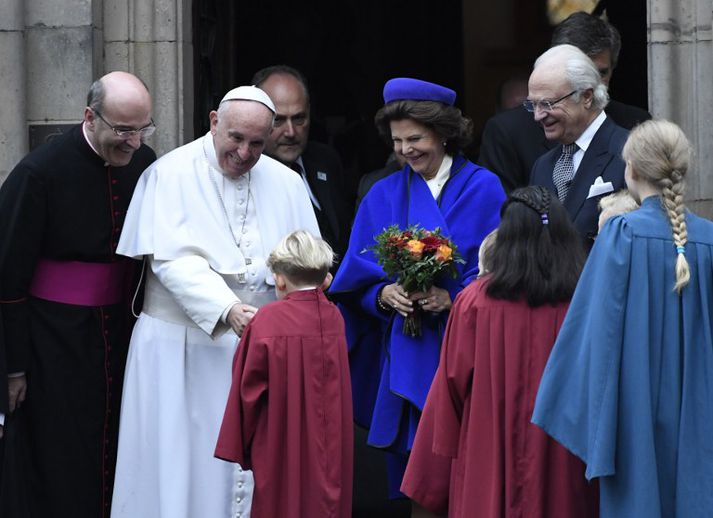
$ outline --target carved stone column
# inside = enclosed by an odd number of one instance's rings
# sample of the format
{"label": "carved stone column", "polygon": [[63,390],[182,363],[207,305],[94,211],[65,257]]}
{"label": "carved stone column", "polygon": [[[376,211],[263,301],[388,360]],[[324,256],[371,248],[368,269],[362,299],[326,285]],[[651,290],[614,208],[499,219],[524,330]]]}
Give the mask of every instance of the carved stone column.
{"label": "carved stone column", "polygon": [[688,203],[692,210],[705,217],[713,218],[713,87],[713,0],[648,0],[648,50],[649,106],[654,117],[671,119],[682,127],[695,147],[696,157],[688,184]]}
{"label": "carved stone column", "polygon": [[26,104],[25,99],[26,86],[24,68],[25,70],[24,21],[23,0],[4,0],[0,5],[0,101],[3,107],[0,111],[0,184],[4,180],[8,173],[27,151],[28,145],[27,129],[25,117]]}
{"label": "carved stone column", "polygon": [[191,32],[191,0],[117,0],[103,3],[103,41],[105,52],[104,72],[112,70],[126,70],[136,74],[144,80],[150,89],[154,104],[154,119],[158,128],[148,143],[161,155],[193,139],[193,56]]}

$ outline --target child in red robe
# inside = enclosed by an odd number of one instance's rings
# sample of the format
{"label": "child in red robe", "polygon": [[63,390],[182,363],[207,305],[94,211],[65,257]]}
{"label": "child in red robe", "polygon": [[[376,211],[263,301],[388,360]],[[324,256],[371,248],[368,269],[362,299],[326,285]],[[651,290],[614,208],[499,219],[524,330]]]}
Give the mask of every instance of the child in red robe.
{"label": "child in red robe", "polygon": [[254,472],[255,484],[251,514],[252,518],[343,517],[351,515],[353,453],[352,404],[346,340],[343,320],[337,308],[327,300],[322,291],[331,281],[329,269],[333,261],[333,252],[327,243],[303,231],[297,231],[284,238],[269,257],[267,263],[274,275],[278,301],[262,306],[245,329],[234,359],[233,380],[215,453],[216,457],[237,463]]}
{"label": "child in red robe", "polygon": [[512,191],[501,211],[501,221],[494,239],[483,251],[483,267],[488,273],[465,288],[457,298],[450,312],[438,368],[429,392],[401,488],[402,492],[422,507],[420,516],[425,516],[425,511],[454,518],[596,518],[598,514],[598,487],[586,481],[583,463],[530,422],[539,381],[567,309],[585,258],[581,240],[561,203],[543,187],[532,186]]}

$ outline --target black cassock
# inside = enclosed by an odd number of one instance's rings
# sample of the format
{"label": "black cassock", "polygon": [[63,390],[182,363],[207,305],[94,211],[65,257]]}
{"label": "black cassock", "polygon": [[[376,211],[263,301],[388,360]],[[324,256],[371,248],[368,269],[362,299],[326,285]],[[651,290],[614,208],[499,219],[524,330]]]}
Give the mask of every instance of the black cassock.
{"label": "black cassock", "polygon": [[[115,462],[122,380],[130,332],[131,272],[137,270],[137,264],[130,264],[120,281],[125,290],[120,302],[104,305],[77,305],[43,299],[30,295],[30,287],[39,261],[49,260],[61,266],[69,262],[94,263],[115,263],[128,260],[114,254],[130,199],[140,174],[155,158],[155,153],[145,145],[135,152],[130,163],[124,167],[109,167],[88,145],[79,125],[27,155],[11,172],[0,191],[0,296],[8,372],[26,372],[28,380],[27,400],[23,407],[26,419],[29,459],[27,463],[28,491],[33,516],[99,517],[109,515]],[[93,289],[75,282],[77,291]]]}

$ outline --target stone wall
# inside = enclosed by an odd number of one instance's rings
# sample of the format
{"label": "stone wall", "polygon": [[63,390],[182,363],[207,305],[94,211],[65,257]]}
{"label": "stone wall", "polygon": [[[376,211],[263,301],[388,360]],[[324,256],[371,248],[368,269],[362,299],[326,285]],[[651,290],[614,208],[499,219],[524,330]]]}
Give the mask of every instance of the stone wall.
{"label": "stone wall", "polygon": [[0,112],[0,182],[30,149],[30,129],[74,123],[82,120],[87,90],[93,80],[112,70],[125,70],[136,74],[147,83],[154,99],[154,119],[159,129],[148,142],[160,155],[192,139],[193,76],[192,67],[193,57],[191,37],[191,2],[187,0],[67,0],[60,2],[53,0],[3,0],[0,4],[0,102],[4,108]]}
{"label": "stone wall", "polygon": [[23,0],[3,0],[0,4],[0,103],[3,107],[0,111],[0,183],[4,180],[11,169],[21,158],[26,153],[28,146],[28,140],[26,128],[26,107],[25,58]]}
{"label": "stone wall", "polygon": [[696,157],[688,182],[688,204],[696,213],[713,219],[713,0],[648,0],[648,66],[649,106],[654,117],[671,119],[682,127],[695,147]]}

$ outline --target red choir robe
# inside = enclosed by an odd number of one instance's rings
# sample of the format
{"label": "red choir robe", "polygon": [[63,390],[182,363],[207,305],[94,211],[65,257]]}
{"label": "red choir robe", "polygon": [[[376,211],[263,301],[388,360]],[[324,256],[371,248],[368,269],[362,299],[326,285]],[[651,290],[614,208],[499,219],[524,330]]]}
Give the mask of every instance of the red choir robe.
{"label": "red choir robe", "polygon": [[353,433],[351,391],[344,323],[339,311],[319,289],[291,292],[284,300],[273,302],[261,308],[244,331],[234,359],[232,384],[215,452],[216,457],[235,462],[254,472],[255,486],[251,514],[252,518],[346,517],[351,515],[353,459]]}
{"label": "red choir robe", "polygon": [[401,489],[408,496],[434,512],[454,517],[594,518],[598,516],[598,489],[596,483],[590,484],[585,480],[583,463],[530,422],[541,376],[567,309],[568,303],[530,307],[525,300],[512,301],[492,299],[486,295],[487,278],[478,280],[464,289],[451,310],[438,369],[429,393]]}

